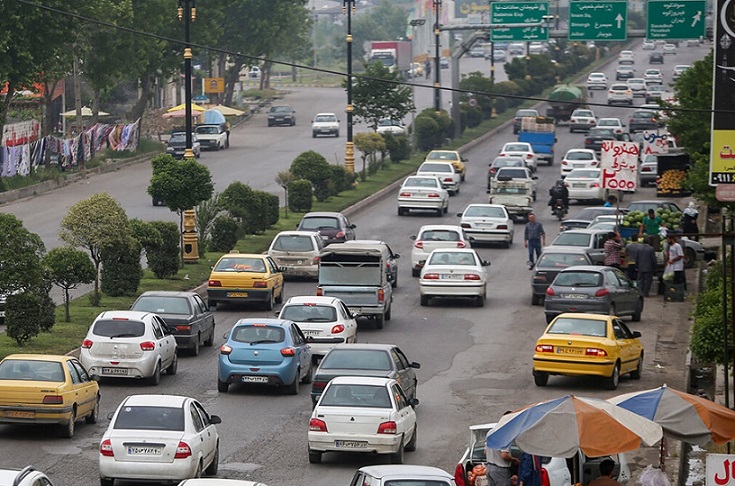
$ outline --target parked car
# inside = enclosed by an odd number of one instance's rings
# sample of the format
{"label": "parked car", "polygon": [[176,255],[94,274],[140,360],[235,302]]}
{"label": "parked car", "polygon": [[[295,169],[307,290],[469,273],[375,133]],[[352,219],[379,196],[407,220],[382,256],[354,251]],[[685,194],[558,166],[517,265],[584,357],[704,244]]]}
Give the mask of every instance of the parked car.
{"label": "parked car", "polygon": [[401,216],[410,213],[411,210],[426,210],[435,211],[440,217],[448,212],[449,194],[447,190],[442,187],[442,184],[438,177],[418,176],[410,176],[404,180],[398,194],[398,215]]}
{"label": "parked car", "polygon": [[633,105],[633,93],[627,84],[623,83],[615,83],[610,86],[608,91],[607,100],[608,104],[611,105],[618,103],[623,104]]}
{"label": "parked car", "polygon": [[[308,435],[308,454],[310,463],[321,463],[324,452],[357,452],[377,454],[389,454],[392,464],[402,464],[404,460],[404,451],[415,451],[417,442],[417,427],[416,414],[413,408],[419,402],[415,398],[409,399],[397,381],[388,378],[356,376],[342,376],[333,378],[327,385],[313,411],[309,422]],[[350,421],[346,420],[347,416],[351,417]]]}
{"label": "parked car", "polygon": [[322,360],[314,374],[311,392],[312,405],[316,405],[326,386],[334,377],[345,376],[364,376],[388,378],[398,382],[409,400],[416,398],[418,381],[414,370],[421,368],[419,363],[410,361],[398,346],[391,344],[357,343],[353,344],[340,344],[331,349]]}
{"label": "parked car", "polygon": [[466,235],[473,244],[484,243],[500,243],[504,248],[509,248],[513,241],[514,235],[514,222],[505,206],[498,204],[469,204],[463,212],[457,214],[461,219],[460,226]]}
{"label": "parked car", "polygon": [[465,179],[466,173],[466,163],[468,159],[462,156],[458,151],[446,150],[432,150],[427,155],[425,159],[426,162],[433,162],[437,161],[446,162],[451,162],[461,177],[462,183]]}
{"label": "parked car", "polygon": [[0,485],[5,486],[53,486],[52,482],[47,475],[42,472],[37,470],[31,466],[28,466],[22,469],[0,469]]}
{"label": "parked car", "polygon": [[275,105],[270,108],[267,117],[267,123],[268,127],[279,125],[284,125],[293,126],[296,124],[295,111],[290,105]]}
{"label": "parked car", "polygon": [[557,315],[567,312],[576,312],[599,313],[611,316],[631,316],[633,321],[640,321],[644,303],[643,298],[635,283],[630,280],[624,272],[616,268],[600,266],[575,266],[561,271],[547,289],[544,301],[544,309],[547,323],[551,322]]}
{"label": "parked car", "polygon": [[324,247],[323,239],[318,231],[283,231],[278,233],[271,243],[266,255],[274,260],[284,277],[295,277],[318,278],[318,268],[319,254]]}
{"label": "parked car", "polygon": [[392,486],[405,485],[407,484],[421,486],[456,486],[452,476],[443,470],[432,466],[408,465],[373,465],[369,466],[363,466],[356,471],[350,484],[353,485]]}
{"label": "parked car", "polygon": [[537,386],[547,386],[549,375],[584,376],[595,376],[603,379],[605,389],[616,390],[621,375],[630,374],[631,378],[636,380],[640,379],[643,368],[643,347],[640,341],[641,333],[637,331],[631,331],[624,322],[613,314],[608,315],[584,314],[571,314],[565,313],[555,318],[537,341],[533,358],[533,371],[534,381]]}
{"label": "parked car", "polygon": [[[37,354],[10,354],[0,361],[0,423],[21,425],[36,424],[45,426],[58,425],[62,436],[66,438],[72,438],[75,432],[75,427],[78,420],[85,419],[87,423],[94,424],[98,421],[100,396],[98,383],[93,379],[82,364],[75,357]],[[22,478],[19,473],[16,478]]]}
{"label": "parked car", "polygon": [[578,249],[574,248],[546,247],[537,261],[533,268],[533,272],[531,282],[532,294],[531,305],[540,305],[543,301],[546,290],[559,272],[564,269],[569,267],[581,265],[593,265],[592,261],[587,253]]}
{"label": "parked car", "polygon": [[419,284],[421,306],[428,306],[433,298],[471,298],[477,307],[484,306],[486,298],[487,272],[484,267],[491,265],[488,260],[482,260],[473,249],[436,249],[429,256],[421,272]]}
{"label": "parked car", "polygon": [[404,126],[400,120],[396,120],[389,118],[384,118],[379,120],[376,132],[382,134],[389,133],[395,136],[400,136],[405,135],[406,131]]}
{"label": "parked car", "polygon": [[470,242],[462,228],[458,226],[448,225],[424,225],[419,230],[418,234],[410,237],[414,241],[412,249],[411,258],[412,277],[418,277],[428,257],[433,250],[440,248],[470,248]]}
{"label": "parked car", "polygon": [[262,385],[281,387],[289,395],[298,395],[300,383],[311,383],[312,361],[311,350],[306,338],[297,324],[292,321],[280,319],[245,318],[237,321],[230,332],[225,335],[226,342],[220,349],[218,364],[217,389],[222,393],[227,392],[231,384]]}
{"label": "parked car", "polygon": [[186,291],[147,291],[140,295],[133,304],[130,310],[145,312],[153,312],[163,319],[171,333],[175,338],[178,350],[187,350],[196,357],[199,353],[200,345],[211,347],[214,343],[215,321],[214,315],[198,293]]}
{"label": "parked car", "polygon": [[[167,143],[166,153],[171,155],[177,159],[183,159],[186,149],[186,132],[176,132],[172,134]],[[192,133],[192,151],[195,158],[199,158],[201,151],[201,145],[195,133]]]}
{"label": "parked car", "polygon": [[603,188],[602,175],[602,169],[598,168],[587,168],[583,169],[574,169],[567,174],[564,182],[568,189],[569,199],[579,201],[605,201],[608,189]]}
{"label": "parked car", "polygon": [[110,423],[103,435],[99,447],[99,470],[101,486],[113,486],[116,480],[143,480],[161,482],[182,480],[206,475],[213,476],[217,474],[219,458],[219,437],[216,425],[222,422],[219,416],[208,414],[200,402],[192,398],[172,395],[153,394],[149,395],[134,395],[126,397],[111,415]]}
{"label": "parked car", "polygon": [[319,113],[314,118],[312,124],[312,137],[315,138],[319,135],[332,135],[339,139],[340,133],[340,121],[334,113]]}
{"label": "parked car", "polygon": [[337,344],[357,342],[357,327],[356,318],[349,310],[343,301],[334,297],[306,296],[297,296],[289,299],[276,315],[280,319],[293,321],[298,325],[310,345],[312,354],[312,362],[322,357]]}
{"label": "parked car", "polygon": [[562,221],[560,229],[563,232],[572,229],[582,229],[587,227],[592,220],[599,215],[604,214],[615,214],[619,210],[615,207],[594,206],[583,208],[572,217]]}
{"label": "parked car", "polygon": [[96,317],[81,345],[80,352],[80,361],[92,377],[146,379],[153,385],[159,385],[163,370],[169,375],[176,375],[178,362],[176,341],[169,328],[161,317],[151,312],[127,311],[104,311]]}
{"label": "parked car", "polygon": [[275,303],[282,303],[284,294],[284,280],[282,270],[271,257],[260,254],[251,254],[229,253],[221,256],[210,273],[207,286],[208,301],[211,307],[223,303],[259,303],[267,310],[271,310]]}
{"label": "parked car", "polygon": [[455,195],[459,194],[460,188],[461,175],[456,169],[454,165],[450,162],[428,162],[426,161],[421,164],[416,173],[417,176],[437,177],[441,182],[443,187],[448,191],[450,195]]}
{"label": "parked car", "polygon": [[583,228],[572,229],[561,232],[557,236],[544,250],[560,248],[586,252],[593,264],[600,265],[604,263],[604,244],[609,238],[609,231],[605,230],[595,230]]}
{"label": "parked car", "polygon": [[594,168],[598,168],[600,162],[594,150],[586,149],[570,149],[567,152],[561,162],[561,177],[563,178],[574,169]]}
{"label": "parked car", "polygon": [[228,134],[226,129],[225,124],[202,124],[195,127],[197,138],[200,145],[200,149],[207,149],[217,151],[222,150],[229,147]]}
{"label": "parked car", "polygon": [[311,212],[304,215],[296,229],[299,231],[316,231],[320,234],[324,244],[340,243],[356,239],[355,233],[356,225],[350,223],[347,217],[341,213],[333,212]]}
{"label": "parked car", "polygon": [[597,118],[592,110],[586,109],[575,109],[571,115],[569,129],[570,133],[577,131],[587,131],[596,125]]}
{"label": "parked car", "polygon": [[513,133],[516,134],[520,131],[523,117],[538,117],[539,115],[538,111],[534,109],[521,109],[517,110],[514,116],[513,129]]}

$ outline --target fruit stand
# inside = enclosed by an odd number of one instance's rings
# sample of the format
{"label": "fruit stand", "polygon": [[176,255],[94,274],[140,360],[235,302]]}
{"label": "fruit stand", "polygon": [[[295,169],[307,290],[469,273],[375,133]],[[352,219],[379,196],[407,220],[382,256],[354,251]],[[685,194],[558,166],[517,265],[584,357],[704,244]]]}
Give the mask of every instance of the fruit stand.
{"label": "fruit stand", "polygon": [[691,193],[683,188],[683,184],[690,167],[690,159],[689,154],[683,153],[661,154],[657,155],[658,174],[656,195],[659,197],[682,197],[687,196]]}

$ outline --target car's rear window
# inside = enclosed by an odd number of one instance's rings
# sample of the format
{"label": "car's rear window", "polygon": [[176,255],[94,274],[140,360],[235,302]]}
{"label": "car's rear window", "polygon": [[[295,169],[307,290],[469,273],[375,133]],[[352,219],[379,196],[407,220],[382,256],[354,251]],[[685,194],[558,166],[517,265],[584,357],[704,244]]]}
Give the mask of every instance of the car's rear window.
{"label": "car's rear window", "polygon": [[600,169],[574,169],[567,175],[567,179],[598,179],[600,176]]}
{"label": "car's rear window", "polygon": [[603,275],[599,272],[581,271],[570,271],[559,273],[553,283],[554,286],[575,287],[598,287],[602,286]]}
{"label": "car's rear window", "polygon": [[403,187],[418,187],[435,188],[439,187],[438,181],[436,178],[428,177],[410,177],[403,183]]}
{"label": "car's rear window", "polygon": [[465,212],[463,216],[466,217],[478,217],[501,218],[506,218],[507,216],[503,208],[502,207],[488,206],[470,206]]}
{"label": "car's rear window", "polygon": [[537,268],[552,269],[559,269],[566,268],[570,266],[590,264],[588,259],[586,259],[584,255],[578,254],[556,253],[543,253],[541,256],[537,264]]}
{"label": "car's rear window", "polygon": [[303,230],[335,229],[339,229],[339,223],[337,218],[332,217],[316,216],[302,219],[301,223],[299,228]]}
{"label": "car's rear window", "polygon": [[458,231],[450,230],[438,229],[433,230],[425,230],[420,234],[418,239],[422,241],[460,241],[461,239]]}
{"label": "car's rear window", "polygon": [[145,325],[142,321],[123,319],[111,319],[109,320],[101,320],[96,322],[93,327],[93,334],[97,336],[116,338],[131,338],[144,336],[145,331]]}
{"label": "car's rear window", "polygon": [[294,321],[295,322],[334,322],[338,319],[336,309],[330,306],[311,304],[293,304],[285,306],[280,314],[280,318]]}
{"label": "car's rear window", "polygon": [[429,257],[428,265],[460,265],[473,266],[477,263],[472,253],[466,252],[436,251]]}
{"label": "car's rear window", "polygon": [[303,235],[281,235],[276,237],[271,249],[278,251],[284,251],[305,252],[316,251],[311,237]]}
{"label": "car's rear window", "polygon": [[427,163],[423,163],[419,168],[418,172],[453,172],[450,164]]}
{"label": "car's rear window", "polygon": [[183,432],[185,428],[183,408],[151,406],[124,406],[120,410],[117,416],[113,427],[114,429],[135,430],[156,430],[179,431]]}
{"label": "car's rear window", "polygon": [[506,144],[503,150],[506,151],[511,152],[515,151],[516,152],[520,151],[521,152],[525,152],[529,150],[529,146],[522,144]]}
{"label": "car's rear window", "polygon": [[248,272],[261,273],[266,271],[266,266],[263,260],[259,258],[237,257],[229,257],[227,258],[222,258],[217,264],[214,269],[214,271],[221,272]]}
{"label": "car's rear window", "polygon": [[64,382],[65,380],[62,364],[58,362],[33,360],[7,359],[0,364],[0,380],[48,381],[55,382]]}
{"label": "car's rear window", "polygon": [[319,367],[324,370],[333,369],[353,369],[379,371],[387,371],[391,370],[390,358],[387,352],[382,350],[359,350],[333,349],[323,359]]}
{"label": "car's rear window", "polygon": [[593,154],[589,152],[584,152],[577,151],[573,152],[568,152],[565,158],[568,160],[591,160],[595,159]]}
{"label": "car's rear window", "polygon": [[159,296],[143,296],[137,300],[131,308],[131,310],[150,312],[161,314],[172,314],[191,315],[192,313],[187,297]]}
{"label": "car's rear window", "polygon": [[285,332],[283,328],[274,326],[262,325],[248,325],[244,326],[237,326],[232,332],[231,340],[238,342],[249,344],[274,343],[279,343],[284,342],[285,336]]}
{"label": "car's rear window", "polygon": [[557,246],[567,246],[588,247],[590,243],[591,235],[589,234],[583,233],[561,232],[554,241],[552,245]]}
{"label": "car's rear window", "polygon": [[523,169],[518,169],[510,167],[506,167],[508,168],[503,168],[499,169],[497,173],[497,177],[509,177],[515,179],[528,179],[528,173]]}
{"label": "car's rear window", "polygon": [[453,161],[460,160],[455,152],[453,152],[431,151],[428,155],[426,160],[446,160]]}
{"label": "car's rear window", "polygon": [[607,321],[579,318],[558,317],[547,331],[547,334],[568,334],[589,336],[598,337],[602,337],[606,336]]}
{"label": "car's rear window", "polygon": [[337,121],[336,116],[329,115],[327,116],[323,115],[321,116],[317,116],[314,121],[317,122],[335,122]]}
{"label": "car's rear window", "polygon": [[325,391],[319,406],[355,407],[364,408],[392,408],[392,404],[386,387],[373,385],[341,384],[329,385]]}

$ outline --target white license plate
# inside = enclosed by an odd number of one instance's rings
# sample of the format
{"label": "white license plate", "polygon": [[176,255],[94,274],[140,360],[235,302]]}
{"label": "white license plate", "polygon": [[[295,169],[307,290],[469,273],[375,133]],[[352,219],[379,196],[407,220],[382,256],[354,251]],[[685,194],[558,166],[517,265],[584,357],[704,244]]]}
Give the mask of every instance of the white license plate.
{"label": "white license plate", "polygon": [[242,378],[242,382],[249,383],[267,383],[269,379],[268,378],[267,376],[243,376]]}
{"label": "white license plate", "polygon": [[441,275],[441,279],[454,280],[458,280],[463,278],[463,276],[459,275]]}
{"label": "white license plate", "polygon": [[128,369],[124,368],[111,368],[103,367],[102,370],[102,374],[109,375],[127,375],[128,373]]}
{"label": "white license plate", "polygon": [[317,336],[321,334],[321,331],[317,330],[303,330],[302,328],[302,333],[306,336]]}
{"label": "white license plate", "polygon": [[573,188],[586,188],[586,184],[582,183],[574,183],[572,184]]}
{"label": "white license plate", "polygon": [[324,240],[328,240],[329,237],[327,236],[322,235],[321,238]]}
{"label": "white license plate", "polygon": [[495,225],[492,223],[477,223],[476,227],[487,228],[493,228]]}
{"label": "white license plate", "polygon": [[151,456],[158,456],[162,455],[163,447],[154,446],[156,447],[148,446],[128,446],[127,451],[128,455],[133,455],[140,456],[144,455]]}
{"label": "white license plate", "polygon": [[585,294],[563,294],[563,297],[566,299],[586,299],[588,296]]}
{"label": "white license plate", "polygon": [[351,441],[335,440],[335,447],[350,448],[367,448],[367,441]]}

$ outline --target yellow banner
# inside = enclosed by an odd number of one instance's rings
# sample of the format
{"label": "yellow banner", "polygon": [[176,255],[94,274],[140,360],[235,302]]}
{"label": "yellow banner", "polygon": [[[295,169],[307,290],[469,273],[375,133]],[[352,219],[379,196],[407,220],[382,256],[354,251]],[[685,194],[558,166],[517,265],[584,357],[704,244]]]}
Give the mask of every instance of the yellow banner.
{"label": "yellow banner", "polygon": [[713,130],[712,135],[712,144],[710,165],[711,167],[711,184],[728,183],[730,184],[735,183],[735,130]]}
{"label": "yellow banner", "polygon": [[224,93],[224,78],[204,78],[204,93]]}

